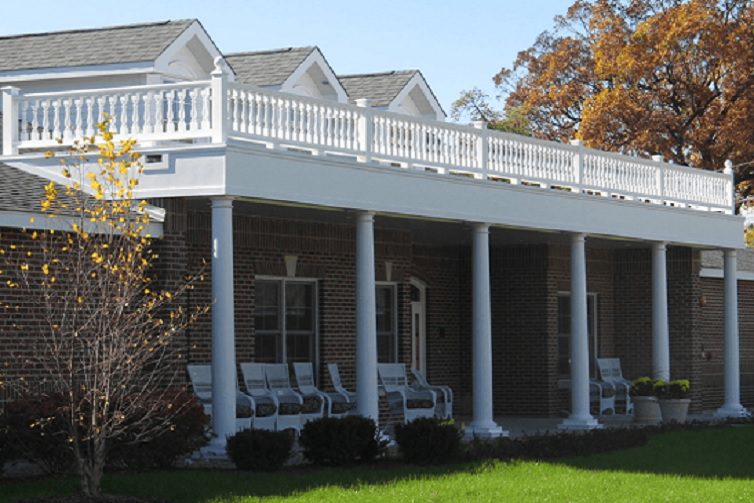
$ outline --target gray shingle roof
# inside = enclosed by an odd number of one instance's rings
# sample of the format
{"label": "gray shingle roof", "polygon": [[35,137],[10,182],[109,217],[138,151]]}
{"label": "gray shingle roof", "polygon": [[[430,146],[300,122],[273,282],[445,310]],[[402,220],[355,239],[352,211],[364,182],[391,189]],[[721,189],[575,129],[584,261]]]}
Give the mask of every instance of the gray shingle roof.
{"label": "gray shingle roof", "polygon": [[225,58],[236,74],[236,80],[242,83],[264,86],[281,85],[317,47],[309,47],[287,48],[261,51],[226,54]]}
{"label": "gray shingle roof", "polygon": [[138,62],[155,60],[195,19],[153,23],[44,33],[4,36],[0,37],[0,71],[7,71],[59,67],[68,67]]}
{"label": "gray shingle roof", "polygon": [[396,97],[412,78],[420,71],[416,70],[402,70],[378,73],[349,75],[339,75],[338,78],[346,90],[350,98],[354,100],[365,98],[369,99],[371,106],[378,107],[388,106]]}
{"label": "gray shingle roof", "polygon": [[[0,179],[2,182],[0,185],[0,211],[41,212],[41,202],[44,196],[44,186],[49,184],[49,180],[26,172],[3,163],[0,163]],[[65,196],[64,191],[59,189],[59,196],[64,199]]]}

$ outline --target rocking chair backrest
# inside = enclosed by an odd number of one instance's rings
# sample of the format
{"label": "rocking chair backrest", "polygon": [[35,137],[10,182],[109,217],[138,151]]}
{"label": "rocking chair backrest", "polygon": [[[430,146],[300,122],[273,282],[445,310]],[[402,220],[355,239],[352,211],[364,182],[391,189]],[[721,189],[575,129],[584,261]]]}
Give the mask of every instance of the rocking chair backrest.
{"label": "rocking chair backrest", "polygon": [[288,365],[284,363],[280,364],[269,364],[265,365],[264,370],[267,380],[270,390],[287,390],[291,389],[288,367]]}
{"label": "rocking chair backrest", "polygon": [[295,362],[293,364],[296,381],[298,388],[303,392],[308,394],[316,392],[316,387],[314,382],[313,367],[312,363],[308,362]]}
{"label": "rocking chair backrest", "polygon": [[342,384],[340,376],[338,367],[336,363],[329,363],[327,366],[330,379],[332,384],[335,389],[342,388]]}
{"label": "rocking chair backrest", "polygon": [[608,382],[621,379],[623,378],[622,373],[621,366],[619,358],[598,358],[597,360],[600,373],[602,380]]}
{"label": "rocking chair backrest", "polygon": [[210,402],[212,398],[212,384],[211,365],[207,364],[191,364],[186,366],[191,382],[193,390],[197,398],[202,402]]}
{"label": "rocking chair backrest", "polygon": [[387,393],[402,390],[407,387],[407,380],[405,368],[405,364],[378,364],[378,375],[382,386]]}
{"label": "rocking chair backrest", "polygon": [[241,363],[240,365],[244,380],[244,384],[248,392],[253,395],[267,394],[268,390],[264,367],[266,364],[258,363]]}
{"label": "rocking chair backrest", "polygon": [[424,387],[429,387],[428,381],[421,371],[415,368],[412,368],[411,371],[414,378],[419,386]]}

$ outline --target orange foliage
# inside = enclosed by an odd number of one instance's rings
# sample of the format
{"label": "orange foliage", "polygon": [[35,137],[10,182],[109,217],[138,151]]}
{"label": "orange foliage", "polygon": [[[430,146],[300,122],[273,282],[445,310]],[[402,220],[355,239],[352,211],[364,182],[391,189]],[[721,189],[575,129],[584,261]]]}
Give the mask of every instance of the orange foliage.
{"label": "orange foliage", "polygon": [[[534,46],[520,53],[512,69],[503,69],[496,77],[497,84],[511,87],[506,106],[524,110],[536,136],[559,140],[578,137],[591,147],[645,155],[660,154],[676,163],[719,170],[727,158],[740,165],[754,159],[754,25],[754,4],[745,0],[577,0],[564,16],[557,18],[555,30],[541,34]],[[740,167],[737,173],[741,195],[747,197],[752,190],[752,165]]]}

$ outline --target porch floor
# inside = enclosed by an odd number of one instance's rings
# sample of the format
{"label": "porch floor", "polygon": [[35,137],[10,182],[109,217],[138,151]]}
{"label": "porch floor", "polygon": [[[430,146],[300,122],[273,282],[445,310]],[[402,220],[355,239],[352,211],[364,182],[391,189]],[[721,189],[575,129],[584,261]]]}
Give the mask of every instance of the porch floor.
{"label": "porch floor", "polygon": [[[504,429],[508,431],[513,438],[527,436],[532,436],[561,431],[557,426],[565,419],[561,417],[533,417],[511,416],[500,416],[495,418],[496,422]],[[634,426],[633,420],[633,416],[619,415],[605,416],[598,417],[600,423],[604,424],[606,428],[626,428]],[[688,418],[688,422],[709,422],[714,420],[713,411],[706,411],[699,414],[689,414]],[[473,419],[469,416],[455,416],[456,423],[466,425],[470,424]]]}

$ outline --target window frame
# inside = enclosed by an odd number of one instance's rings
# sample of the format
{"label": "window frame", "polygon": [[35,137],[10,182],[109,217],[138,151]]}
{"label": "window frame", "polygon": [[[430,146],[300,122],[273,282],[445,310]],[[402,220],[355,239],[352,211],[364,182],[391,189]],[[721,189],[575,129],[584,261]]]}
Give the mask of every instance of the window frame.
{"label": "window frame", "polygon": [[[593,306],[591,319],[587,318],[587,323],[592,325],[592,337],[593,353],[590,357],[589,365],[590,367],[590,378],[595,378],[598,372],[596,360],[599,356],[599,318],[598,314],[599,300],[599,296],[597,292],[587,292],[587,308],[591,299]],[[567,335],[561,333],[559,329],[557,331],[557,344],[560,344],[561,339],[568,339],[568,347],[570,348],[570,338],[571,336],[569,325],[569,331]],[[560,302],[560,298],[566,297],[571,298],[571,291],[557,291],[556,301]],[[556,370],[559,379],[566,379],[570,378],[570,372],[567,374],[561,374],[557,368]],[[557,316],[560,317],[560,310],[558,306]],[[568,359],[570,368],[570,349]],[[559,347],[557,357],[560,358]],[[559,319],[557,324],[559,325]]]}
{"label": "window frame", "polygon": [[[319,364],[320,342],[319,281],[318,278],[263,275],[256,275],[254,278],[254,289],[256,293],[257,282],[264,281],[277,282],[280,286],[278,293],[278,314],[280,321],[279,336],[277,341],[279,353],[281,357],[277,363],[288,363],[287,344],[288,333],[287,328],[287,318],[285,297],[286,293],[286,285],[289,283],[300,283],[311,284],[313,288],[312,298],[313,302],[313,335],[314,339],[312,365],[313,363],[315,378],[318,374]],[[255,339],[259,331],[255,322],[254,334]],[[256,294],[255,296],[255,308],[254,316],[256,316]]]}
{"label": "window frame", "polygon": [[[377,290],[380,288],[390,288],[393,293],[392,303],[393,349],[392,361],[386,362],[379,360],[379,347],[377,353],[378,363],[395,363],[399,362],[399,329],[398,325],[399,315],[398,311],[399,307],[398,297],[399,293],[399,283],[392,281],[375,281],[375,312],[376,314],[377,302]],[[379,337],[379,333],[376,326],[376,336]]]}

